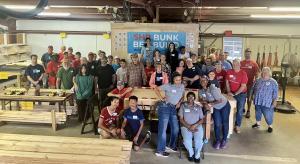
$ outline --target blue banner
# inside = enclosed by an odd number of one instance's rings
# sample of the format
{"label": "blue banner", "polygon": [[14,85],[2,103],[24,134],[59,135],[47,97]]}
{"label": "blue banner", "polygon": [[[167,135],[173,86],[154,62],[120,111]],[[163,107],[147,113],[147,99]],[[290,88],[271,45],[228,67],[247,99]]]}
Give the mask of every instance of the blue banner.
{"label": "blue banner", "polygon": [[184,32],[128,32],[127,35],[128,52],[129,54],[136,53],[140,53],[141,51],[141,49],[145,42],[145,38],[150,37],[151,39],[151,43],[154,48],[160,50],[162,54],[163,53],[165,52],[170,42],[174,42],[177,48],[180,46],[185,46],[186,44],[186,33]]}

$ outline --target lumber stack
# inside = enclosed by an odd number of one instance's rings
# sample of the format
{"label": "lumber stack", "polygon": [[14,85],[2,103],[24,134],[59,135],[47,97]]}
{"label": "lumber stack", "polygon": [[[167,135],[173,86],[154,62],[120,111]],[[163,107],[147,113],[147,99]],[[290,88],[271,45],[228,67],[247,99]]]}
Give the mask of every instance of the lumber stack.
{"label": "lumber stack", "polygon": [[53,110],[50,112],[44,112],[24,111],[14,111],[0,110],[0,122],[19,122],[32,123],[51,124],[54,131],[56,131],[57,124],[62,124],[66,123],[67,117],[65,112],[56,112]]}
{"label": "lumber stack", "polygon": [[90,138],[67,137],[51,136],[24,135],[16,134],[8,134],[0,133],[0,161],[3,163],[28,163],[59,164],[63,163],[66,164],[70,163],[75,164],[83,163],[92,164],[100,164],[104,163],[115,164],[125,164],[130,163],[130,156],[132,143],[126,140],[121,140]]}

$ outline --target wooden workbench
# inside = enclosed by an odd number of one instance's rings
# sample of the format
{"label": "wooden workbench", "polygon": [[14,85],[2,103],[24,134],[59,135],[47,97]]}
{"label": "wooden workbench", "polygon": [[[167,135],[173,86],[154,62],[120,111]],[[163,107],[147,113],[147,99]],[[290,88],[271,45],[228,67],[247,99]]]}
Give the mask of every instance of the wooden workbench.
{"label": "wooden workbench", "polygon": [[[55,96],[52,97],[48,94],[55,91],[53,90],[45,89],[41,89],[40,96],[34,96],[35,89],[29,89],[27,92],[25,88],[7,88],[6,90],[0,93],[0,99],[2,107],[2,110],[0,110],[0,123],[12,122],[33,123],[51,124],[54,132],[56,130],[58,124],[65,124],[67,120],[67,116],[66,101],[72,98],[73,93],[67,92],[63,97]],[[58,107],[58,111],[51,109],[47,111],[37,111],[33,110],[33,102],[52,102],[57,103]],[[24,110],[20,110],[20,101],[27,102],[32,102],[30,109]],[[24,95],[7,95],[3,93],[11,90],[25,91]],[[12,101],[16,101],[19,109],[12,111],[11,104]],[[8,101],[10,105],[10,110],[6,110],[6,102]],[[61,104],[63,104],[64,111],[61,111]]]}

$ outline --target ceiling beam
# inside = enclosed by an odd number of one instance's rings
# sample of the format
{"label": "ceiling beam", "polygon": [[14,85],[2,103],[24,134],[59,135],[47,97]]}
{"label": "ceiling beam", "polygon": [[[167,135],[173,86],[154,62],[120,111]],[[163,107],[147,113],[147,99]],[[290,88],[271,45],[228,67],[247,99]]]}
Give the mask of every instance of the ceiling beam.
{"label": "ceiling beam", "polygon": [[[292,6],[290,7],[300,6],[300,1],[298,0],[232,0],[228,1],[222,0],[202,0],[202,6],[211,6],[230,7],[234,6],[243,7],[258,7],[263,6],[261,7],[280,6]],[[49,5],[53,5],[74,6],[122,6],[123,3],[122,0],[83,0],[85,1],[79,0],[49,0]],[[160,7],[191,7],[191,3],[195,3],[194,2],[194,0],[184,0],[190,2],[190,3],[182,3],[181,1],[177,0],[178,1],[172,0],[151,0],[151,4],[154,6],[156,5],[160,5]],[[0,5],[34,5],[38,3],[38,0],[1,0]],[[143,0],[128,0],[135,4],[142,5],[148,4]]]}

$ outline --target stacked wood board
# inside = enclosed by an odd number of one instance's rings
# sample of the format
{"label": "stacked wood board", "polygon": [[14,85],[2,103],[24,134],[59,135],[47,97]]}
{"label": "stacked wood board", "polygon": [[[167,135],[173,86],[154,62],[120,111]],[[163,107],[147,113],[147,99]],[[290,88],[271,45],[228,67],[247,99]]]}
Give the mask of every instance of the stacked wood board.
{"label": "stacked wood board", "polygon": [[84,164],[130,164],[130,158],[132,143],[126,140],[121,140],[90,138],[67,137],[51,136],[24,135],[16,134],[8,134],[0,133],[0,159],[1,163],[9,163],[20,164],[26,163],[35,164],[39,163],[48,164]]}
{"label": "stacked wood board", "polygon": [[54,131],[56,131],[57,125],[60,124],[65,124],[67,119],[66,113],[64,112],[56,112],[53,110],[50,112],[44,112],[24,111],[16,111],[0,110],[0,122],[19,122],[32,123],[51,124]]}
{"label": "stacked wood board", "polygon": [[31,47],[25,44],[10,44],[6,45],[0,45],[0,64],[6,64],[14,62],[22,61],[30,59],[31,51]]}

